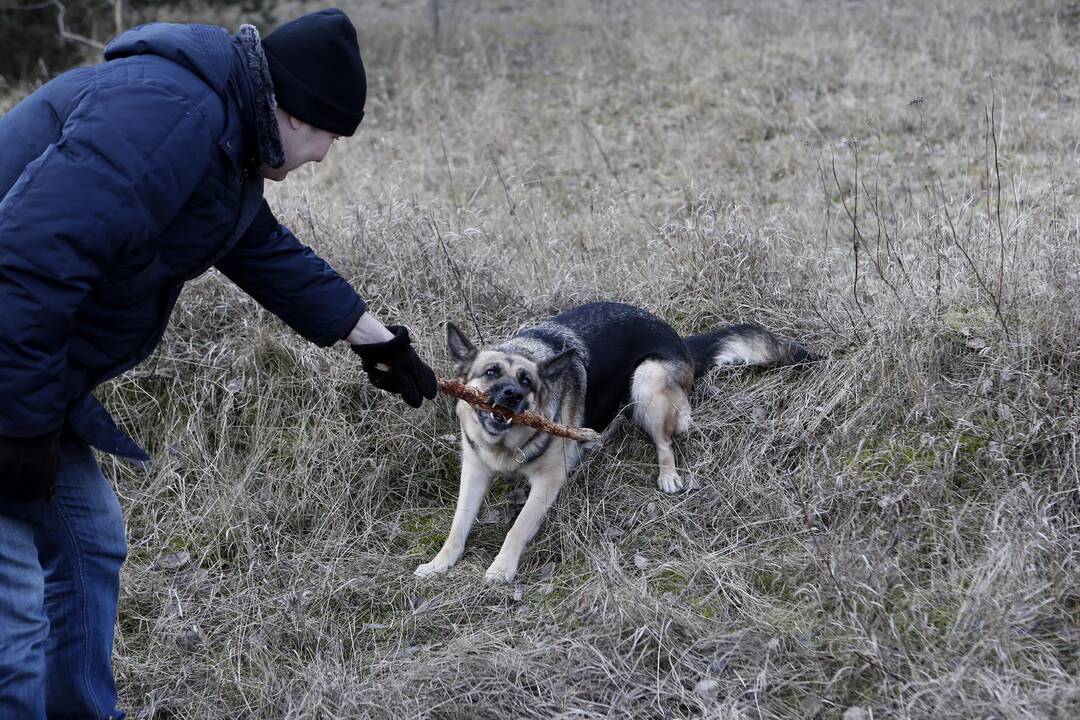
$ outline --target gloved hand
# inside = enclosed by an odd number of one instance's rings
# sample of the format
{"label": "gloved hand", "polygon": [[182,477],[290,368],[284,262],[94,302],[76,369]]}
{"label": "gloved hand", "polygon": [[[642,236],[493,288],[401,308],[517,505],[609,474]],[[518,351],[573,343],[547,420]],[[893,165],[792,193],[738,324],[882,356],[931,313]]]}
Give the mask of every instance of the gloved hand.
{"label": "gloved hand", "polygon": [[59,467],[60,456],[59,447],[60,431],[48,435],[29,438],[0,437],[0,499],[12,501],[29,501],[43,498],[51,500]]}
{"label": "gloved hand", "polygon": [[395,336],[390,340],[380,343],[358,345],[352,344],[351,348],[361,359],[362,365],[371,382],[376,387],[400,395],[410,407],[419,408],[424,398],[433,399],[438,391],[435,374],[418,356],[412,348],[408,330],[402,326],[386,326]]}

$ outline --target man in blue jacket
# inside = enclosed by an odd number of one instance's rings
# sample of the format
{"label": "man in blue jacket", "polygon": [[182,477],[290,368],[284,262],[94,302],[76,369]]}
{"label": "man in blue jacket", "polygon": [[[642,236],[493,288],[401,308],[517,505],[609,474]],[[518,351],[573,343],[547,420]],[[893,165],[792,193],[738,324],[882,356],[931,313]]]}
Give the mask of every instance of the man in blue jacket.
{"label": "man in blue jacket", "polygon": [[337,138],[354,134],[364,114],[366,78],[354,27],[340,10],[323,10],[286,23],[262,39],[253,26],[243,26],[235,36],[210,26],[150,24],[119,35],[106,49],[104,63],[67,72],[42,87],[0,119],[0,718],[119,718],[111,661],[121,565],[127,554],[119,502],[88,448],[145,461],[148,456],[115,425],[90,390],[144,360],[158,343],[183,283],[215,267],[310,341],[325,346],[348,340],[375,386],[397,393],[414,408],[436,393],[435,375],[412,351],[407,330],[375,320],[354,290],[275,218],[263,197],[263,179],[280,180],[305,163],[321,161]]}

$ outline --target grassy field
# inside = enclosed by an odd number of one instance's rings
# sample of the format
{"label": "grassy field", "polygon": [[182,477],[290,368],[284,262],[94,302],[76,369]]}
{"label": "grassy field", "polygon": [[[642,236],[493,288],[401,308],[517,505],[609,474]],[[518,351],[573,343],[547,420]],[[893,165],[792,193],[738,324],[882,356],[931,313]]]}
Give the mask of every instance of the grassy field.
{"label": "grassy field", "polygon": [[713,372],[693,393],[695,425],[677,450],[681,470],[703,488],[677,497],[658,492],[652,445],[633,428],[617,433],[570,481],[508,588],[485,586],[482,577],[524,497],[513,477],[495,483],[462,560],[444,579],[417,582],[411,571],[439,548],[452,518],[460,459],[449,399],[416,411],[370,387],[348,348],[312,348],[214,272],[186,289],[164,342],[151,361],[99,392],[119,420],[153,452],[155,464],[143,472],[105,459],[125,507],[131,553],[124,573],[115,664],[124,706],[134,718],[1068,718],[1080,716],[1080,406],[1080,115],[1080,7],[1043,0],[860,2],[824,0],[442,3],[436,39],[428,1],[344,4],[360,28],[371,93],[361,133],[337,146],[327,161],[269,192],[278,216],[352,281],[383,321],[408,324],[437,371],[449,373],[441,324],[449,318],[490,342],[564,307],[599,298],[639,303],[687,334],[733,321],[755,321],[829,355],[809,370]]}

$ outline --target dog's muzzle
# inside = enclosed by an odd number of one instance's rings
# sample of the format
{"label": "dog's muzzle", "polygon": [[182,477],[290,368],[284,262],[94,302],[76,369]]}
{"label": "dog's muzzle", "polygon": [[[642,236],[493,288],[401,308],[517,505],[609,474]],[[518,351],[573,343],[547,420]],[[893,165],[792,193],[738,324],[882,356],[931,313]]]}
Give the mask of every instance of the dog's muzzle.
{"label": "dog's muzzle", "polygon": [[489,397],[494,404],[504,407],[516,413],[525,409],[527,405],[525,399],[527,392],[517,384],[508,384],[492,388],[489,392]]}
{"label": "dog's muzzle", "polygon": [[511,427],[511,422],[492,412],[483,410],[476,410],[479,421],[484,430],[490,435],[495,436],[499,436],[507,432]]}
{"label": "dog's muzzle", "polygon": [[[526,391],[515,383],[492,387],[488,392],[489,399],[494,404],[516,413],[526,410],[529,404],[526,399]],[[483,428],[491,435],[502,435],[511,428],[511,422],[497,414],[482,410],[476,410],[478,417]]]}

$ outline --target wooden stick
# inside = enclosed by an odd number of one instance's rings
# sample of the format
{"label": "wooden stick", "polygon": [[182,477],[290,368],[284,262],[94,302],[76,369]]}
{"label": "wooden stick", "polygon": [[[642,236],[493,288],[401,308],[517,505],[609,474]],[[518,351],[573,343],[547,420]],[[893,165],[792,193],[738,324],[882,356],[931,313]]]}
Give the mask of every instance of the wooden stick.
{"label": "wooden stick", "polygon": [[540,415],[526,411],[515,413],[506,408],[492,404],[485,394],[460,382],[440,377],[437,381],[440,390],[451,396],[464,401],[471,405],[498,415],[511,422],[530,427],[557,436],[584,442],[597,441],[601,437],[595,430],[568,426],[555,423]]}

